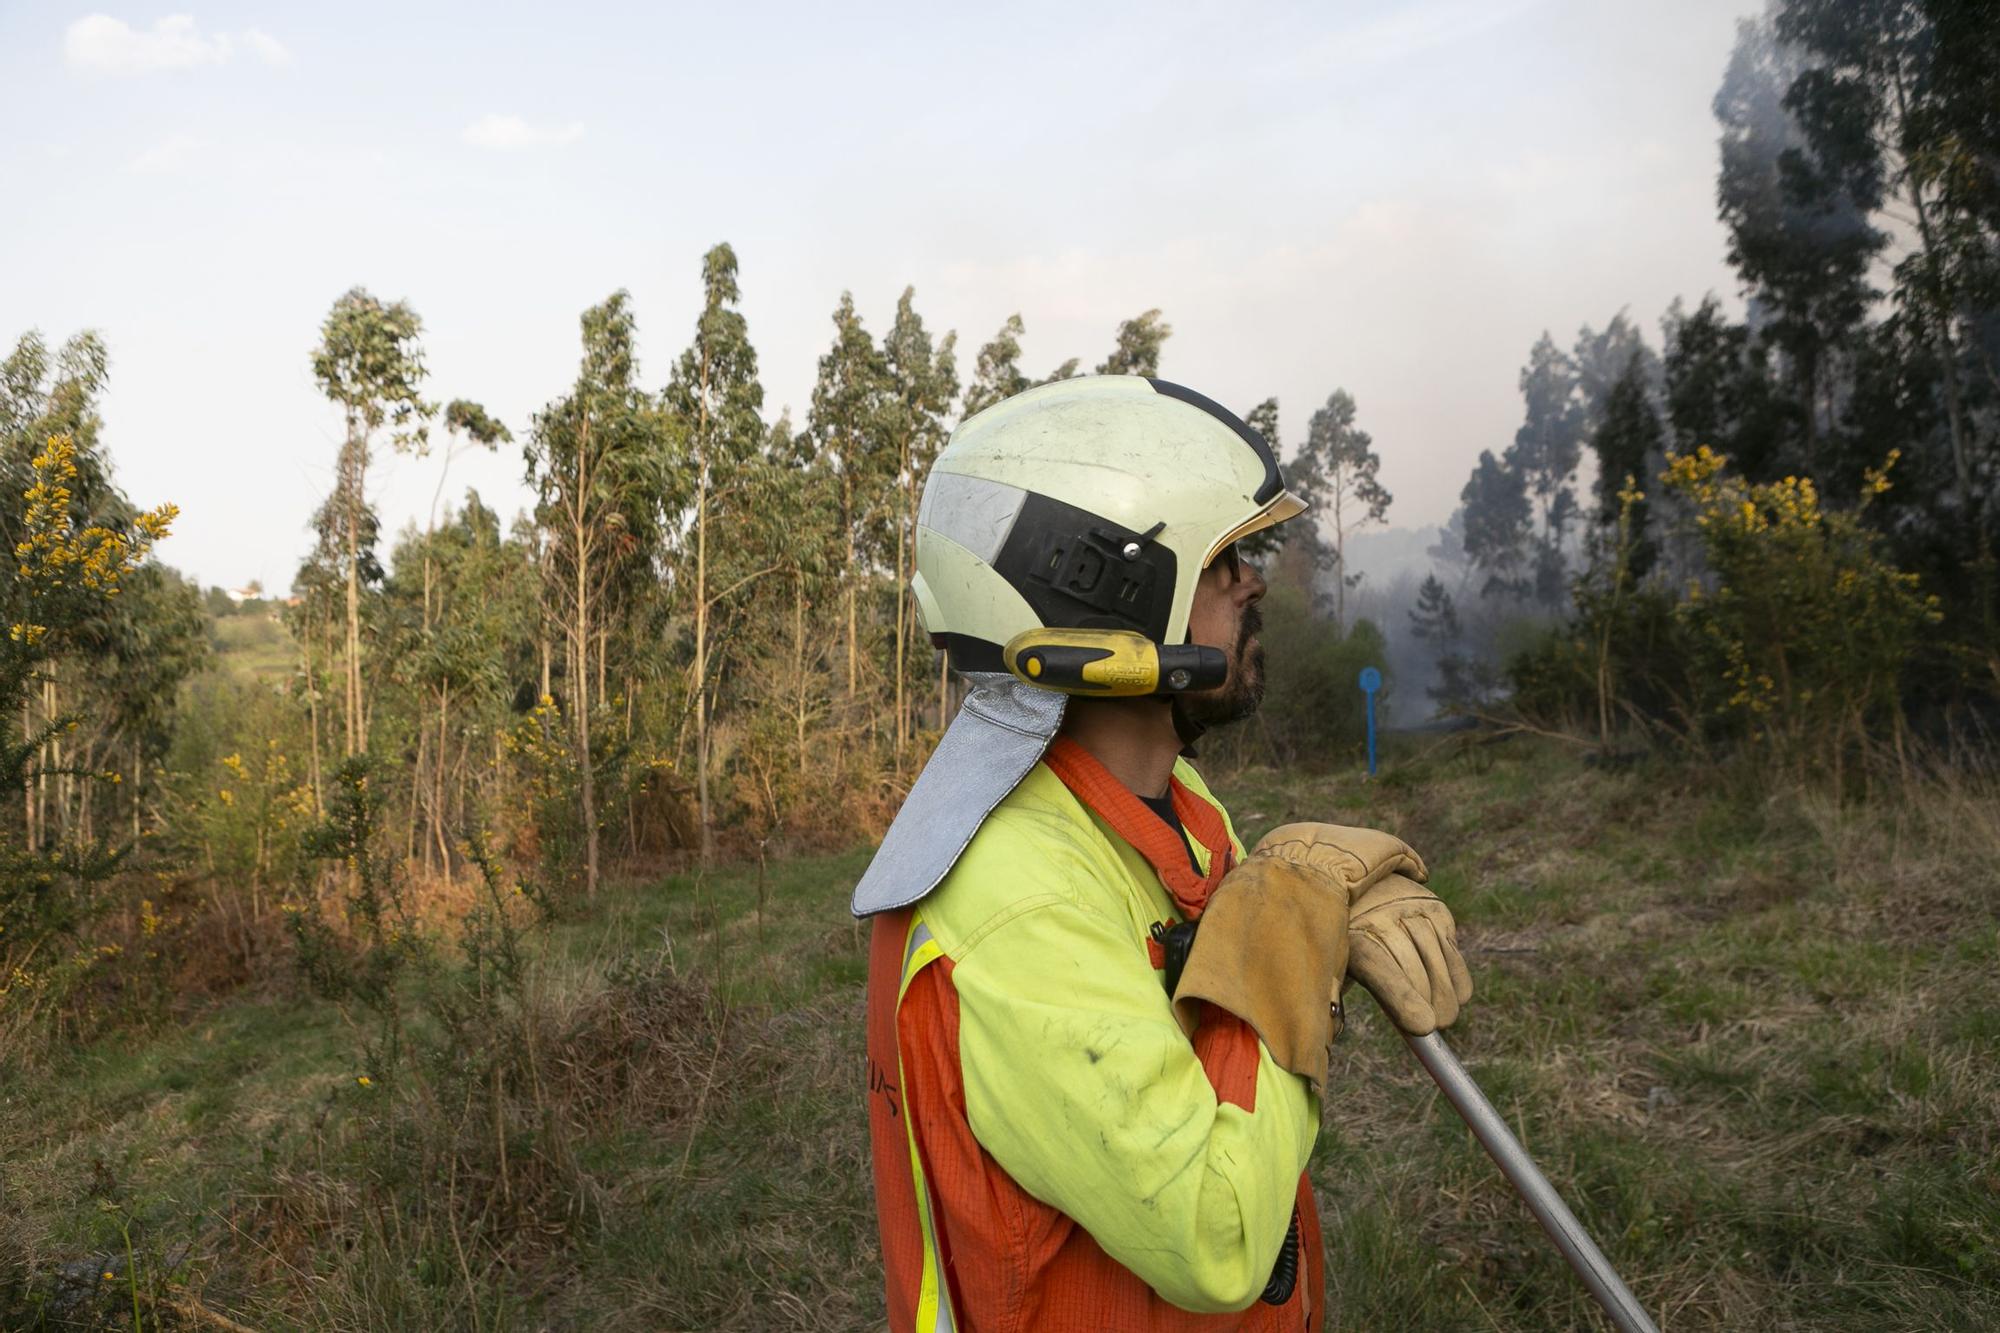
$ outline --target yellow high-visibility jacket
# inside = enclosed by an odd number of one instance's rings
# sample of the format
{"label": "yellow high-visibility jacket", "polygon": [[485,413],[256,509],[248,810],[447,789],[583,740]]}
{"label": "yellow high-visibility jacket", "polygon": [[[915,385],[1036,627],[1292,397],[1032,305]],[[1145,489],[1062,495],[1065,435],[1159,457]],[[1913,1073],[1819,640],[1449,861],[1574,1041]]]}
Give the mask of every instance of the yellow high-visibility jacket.
{"label": "yellow high-visibility jacket", "polygon": [[[892,1329],[1301,1329],[1314,1326],[1321,1302],[1320,1234],[1304,1169],[1317,1132],[1320,1104],[1304,1080],[1277,1066],[1246,1024],[1213,1009],[1193,1034],[1178,1023],[1163,983],[1153,924],[1180,921],[1242,852],[1223,812],[1190,764],[1177,762],[1172,791],[1188,844],[1064,737],[991,814],[941,885],[913,907],[875,917],[870,980],[870,1110]],[[1294,1292],[1281,1306],[1258,1302],[1281,1249],[1294,1244],[1302,1261]]]}

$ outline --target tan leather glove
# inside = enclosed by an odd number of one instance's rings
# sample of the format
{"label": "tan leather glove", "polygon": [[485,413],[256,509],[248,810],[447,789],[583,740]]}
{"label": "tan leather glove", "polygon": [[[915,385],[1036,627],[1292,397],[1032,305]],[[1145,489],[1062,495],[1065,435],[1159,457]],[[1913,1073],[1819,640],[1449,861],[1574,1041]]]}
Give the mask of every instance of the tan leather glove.
{"label": "tan leather glove", "polygon": [[1354,896],[1349,911],[1350,943],[1349,976],[1365,985],[1400,1029],[1419,1036],[1450,1025],[1473,993],[1472,978],[1456,943],[1455,922],[1443,902],[1408,875],[1395,874],[1381,878]]}
{"label": "tan leather glove", "polygon": [[1344,888],[1349,899],[1389,874],[1402,873],[1421,883],[1429,877],[1426,867],[1412,848],[1393,835],[1377,830],[1312,822],[1294,822],[1273,829],[1252,849],[1251,858],[1272,857],[1311,871]]}
{"label": "tan leather glove", "polygon": [[1330,1045],[1338,1031],[1338,1018],[1329,1002],[1348,966],[1347,907],[1345,888],[1311,871],[1277,858],[1253,857],[1236,867],[1216,886],[1203,912],[1172,1002],[1183,1029],[1192,1035],[1199,1020],[1199,1001],[1214,1004],[1249,1023],[1279,1066],[1307,1078],[1316,1091],[1324,1085]]}
{"label": "tan leather glove", "polygon": [[1323,1086],[1330,1045],[1342,1026],[1337,1000],[1349,965],[1348,922],[1350,897],[1394,872],[1427,875],[1420,858],[1400,839],[1376,830],[1303,822],[1275,828],[1216,888],[1204,912],[1175,996],[1176,1015],[1191,1034],[1198,1019],[1197,999],[1216,1004],[1250,1023],[1280,1066],[1307,1078],[1316,1091]]}

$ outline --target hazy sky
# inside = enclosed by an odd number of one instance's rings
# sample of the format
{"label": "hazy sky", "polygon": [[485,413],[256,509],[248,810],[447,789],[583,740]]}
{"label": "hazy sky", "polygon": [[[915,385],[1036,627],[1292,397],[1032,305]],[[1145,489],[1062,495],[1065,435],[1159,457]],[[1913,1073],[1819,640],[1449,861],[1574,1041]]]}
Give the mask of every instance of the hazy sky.
{"label": "hazy sky", "polygon": [[[482,400],[517,432],[574,377],[579,312],[621,286],[633,292],[646,381],[661,384],[694,326],[701,253],[722,238],[735,245],[771,416],[788,403],[801,422],[843,288],[879,337],[905,284],[931,326],[960,332],[962,370],[1011,311],[1024,315],[1027,370],[1104,357],[1120,319],[1159,305],[1174,328],[1162,372],[1239,409],[1278,394],[1287,447],[1332,388],[1348,388],[1378,445],[1399,526],[1443,521],[1480,448],[1505,446],[1519,422],[1518,367],[1543,327],[1564,342],[1625,306],[1650,334],[1673,296],[1735,295],[1712,202],[1716,135],[1709,109],[1745,0],[971,6],[382,4],[89,7],[0,0],[0,173],[0,338],[100,329],[112,352],[106,440],[135,502],[177,501],[183,517],[161,556],[206,583],[289,585],[337,452],[339,421],[314,388],[308,359],[327,308],[350,285],[411,302],[425,320],[432,397]],[[428,512],[439,477],[437,455],[383,461],[373,490],[391,529]],[[453,463],[447,497],[471,484],[508,514],[526,497],[516,448]]]}

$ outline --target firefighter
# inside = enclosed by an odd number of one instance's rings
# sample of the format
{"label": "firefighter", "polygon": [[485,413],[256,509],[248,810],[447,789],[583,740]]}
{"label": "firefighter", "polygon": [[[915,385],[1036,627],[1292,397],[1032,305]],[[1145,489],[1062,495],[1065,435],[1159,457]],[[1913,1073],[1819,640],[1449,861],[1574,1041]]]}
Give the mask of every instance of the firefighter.
{"label": "firefighter", "polygon": [[1317,1132],[1344,981],[1365,983],[1399,1027],[1420,1034],[1449,1024],[1472,991],[1449,912],[1426,888],[1418,855],[1388,833],[1308,823],[1280,826],[1248,853],[1188,758],[1204,729],[1251,715],[1263,695],[1258,603],[1266,586],[1236,542],[1302,513],[1264,439],[1209,398],[1159,379],[1098,375],[1039,386],[964,421],[933,466],[919,508],[915,594],[928,631],[972,688],[855,891],[853,913],[871,920],[867,1029],[868,1109],[890,1326],[894,1333],[1318,1328],[1323,1297],[1322,1234],[1306,1167]]}

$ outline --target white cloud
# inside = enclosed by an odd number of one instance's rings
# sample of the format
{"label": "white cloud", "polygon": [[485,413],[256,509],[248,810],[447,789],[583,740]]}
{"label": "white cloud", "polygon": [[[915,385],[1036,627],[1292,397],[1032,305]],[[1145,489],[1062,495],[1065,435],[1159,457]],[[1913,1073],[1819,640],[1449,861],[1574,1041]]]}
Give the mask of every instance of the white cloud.
{"label": "white cloud", "polygon": [[200,140],[186,134],[175,134],[146,150],[131,160],[128,167],[136,173],[157,175],[172,173],[187,165],[204,147]]}
{"label": "white cloud", "polygon": [[467,126],[461,135],[465,142],[478,147],[503,151],[571,143],[582,137],[584,128],[581,122],[571,122],[562,126],[536,126],[515,115],[489,114]]}
{"label": "white cloud", "polygon": [[254,57],[270,66],[290,64],[291,54],[279,40],[255,28],[234,36],[228,33],[202,34],[192,16],[181,14],[162,17],[148,30],[137,29],[123,20],[97,12],[72,22],[64,33],[65,61],[71,69],[97,74],[130,75],[227,63],[240,45],[248,48]]}
{"label": "white cloud", "polygon": [[272,67],[283,67],[292,64],[292,54],[278,39],[258,29],[252,28],[243,33],[243,42],[260,61]]}

